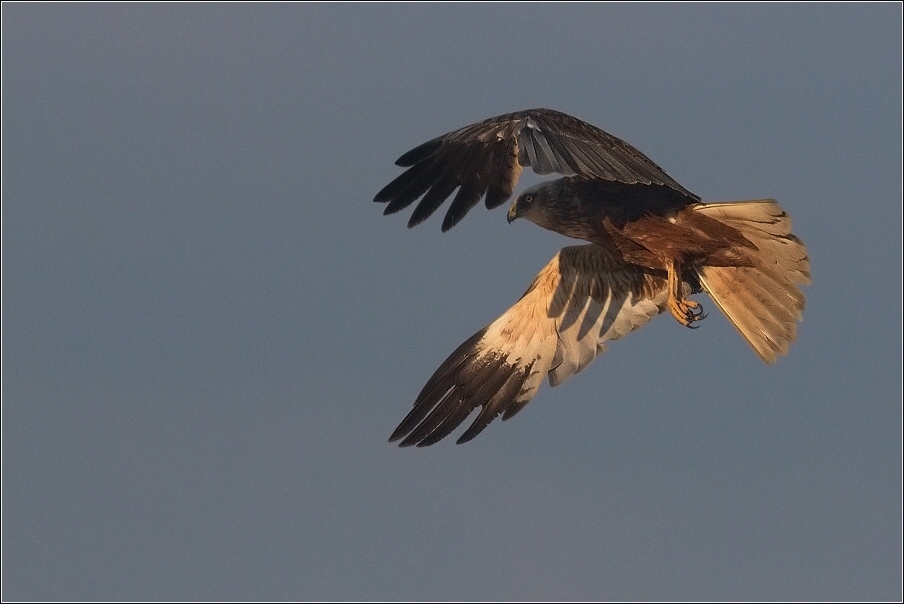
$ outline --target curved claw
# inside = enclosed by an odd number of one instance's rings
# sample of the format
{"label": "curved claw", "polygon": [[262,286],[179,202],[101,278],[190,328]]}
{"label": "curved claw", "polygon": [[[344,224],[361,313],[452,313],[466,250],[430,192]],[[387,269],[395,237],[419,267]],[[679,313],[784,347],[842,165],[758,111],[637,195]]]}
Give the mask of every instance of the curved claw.
{"label": "curved claw", "polygon": [[687,323],[686,326],[691,329],[696,329],[700,326],[692,323],[694,322],[701,321],[707,317],[707,313],[701,310],[695,314],[690,316],[691,323]]}
{"label": "curved claw", "polygon": [[703,320],[708,315],[703,310],[699,303],[692,300],[687,299],[669,298],[668,307],[671,313],[679,323],[690,328],[694,328],[698,327],[693,323]]}
{"label": "curved claw", "polygon": [[679,323],[691,328],[696,327],[692,324],[703,319],[707,316],[698,302],[684,298],[684,293],[680,277],[681,273],[681,263],[677,260],[673,260],[667,264],[668,290],[669,294],[667,306],[671,313]]}

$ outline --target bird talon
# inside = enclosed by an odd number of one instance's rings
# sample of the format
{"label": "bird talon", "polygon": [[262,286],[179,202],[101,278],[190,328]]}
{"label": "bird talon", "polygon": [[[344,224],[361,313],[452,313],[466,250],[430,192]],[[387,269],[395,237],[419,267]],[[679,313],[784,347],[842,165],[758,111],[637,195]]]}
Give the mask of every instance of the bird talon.
{"label": "bird talon", "polygon": [[703,320],[708,315],[703,310],[700,304],[692,300],[673,298],[669,300],[668,306],[671,313],[676,319],[680,323],[690,328],[697,328],[693,323]]}

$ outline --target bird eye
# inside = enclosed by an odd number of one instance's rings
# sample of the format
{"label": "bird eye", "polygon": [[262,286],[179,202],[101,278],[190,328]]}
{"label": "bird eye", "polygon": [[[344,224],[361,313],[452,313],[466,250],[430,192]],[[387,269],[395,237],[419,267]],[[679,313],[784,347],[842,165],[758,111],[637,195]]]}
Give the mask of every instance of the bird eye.
{"label": "bird eye", "polygon": [[533,195],[529,194],[524,196],[524,200],[526,203],[530,203],[532,202],[534,198]]}

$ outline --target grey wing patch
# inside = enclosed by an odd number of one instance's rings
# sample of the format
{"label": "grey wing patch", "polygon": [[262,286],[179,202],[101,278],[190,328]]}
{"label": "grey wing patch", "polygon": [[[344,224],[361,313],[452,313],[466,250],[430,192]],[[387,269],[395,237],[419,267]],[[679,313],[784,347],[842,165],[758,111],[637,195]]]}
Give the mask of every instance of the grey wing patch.
{"label": "grey wing patch", "polygon": [[519,162],[523,165],[530,165],[536,174],[544,175],[556,172],[566,176],[578,175],[579,171],[575,170],[563,154],[550,144],[545,129],[541,128],[533,118],[527,116],[519,125],[519,136],[521,151],[519,155]]}
{"label": "grey wing patch", "polygon": [[500,317],[459,346],[436,371],[419,394],[411,411],[391,435],[390,442],[401,440],[400,446],[433,444],[451,433],[477,408],[482,408],[474,421],[457,442],[467,442],[479,434],[495,418],[509,419],[531,401],[546,377],[553,386],[583,369],[605,349],[604,342],[619,338],[640,327],[664,309],[667,296],[666,279],[649,274],[639,267],[619,261],[597,246],[591,244],[564,248],[540,272],[520,300]]}
{"label": "grey wing patch", "polygon": [[563,113],[545,109],[523,112],[528,115],[521,122],[520,134],[523,151],[520,158],[522,164],[532,166],[535,171],[541,174],[557,172],[566,176],[577,175],[628,184],[650,184],[665,185],[694,200],[699,198],[679,184],[644,154],[626,142],[588,123]]}

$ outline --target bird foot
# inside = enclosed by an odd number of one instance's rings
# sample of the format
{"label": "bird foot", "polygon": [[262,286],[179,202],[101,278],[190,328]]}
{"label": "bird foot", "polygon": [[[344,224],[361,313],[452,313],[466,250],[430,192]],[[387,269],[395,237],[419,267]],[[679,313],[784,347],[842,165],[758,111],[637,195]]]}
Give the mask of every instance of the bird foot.
{"label": "bird foot", "polygon": [[688,299],[682,299],[670,296],[668,303],[669,310],[676,320],[683,325],[692,328],[698,327],[692,324],[703,319],[707,316],[700,304],[695,301]]}

